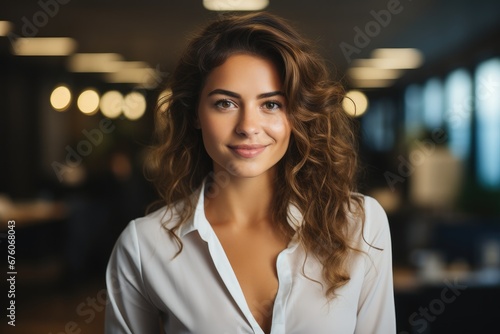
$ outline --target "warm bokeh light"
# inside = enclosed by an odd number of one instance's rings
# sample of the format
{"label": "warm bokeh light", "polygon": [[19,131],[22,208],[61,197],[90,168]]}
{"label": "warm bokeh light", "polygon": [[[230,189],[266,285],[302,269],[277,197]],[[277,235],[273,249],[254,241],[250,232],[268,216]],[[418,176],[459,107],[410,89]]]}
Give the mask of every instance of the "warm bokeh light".
{"label": "warm bokeh light", "polygon": [[117,71],[121,65],[119,64],[123,59],[122,55],[115,53],[78,53],[71,56],[68,60],[68,69],[72,72],[80,72],[101,73],[105,73]]}
{"label": "warm bokeh light", "polygon": [[348,74],[351,79],[356,80],[384,80],[395,79],[399,78],[402,72],[398,70],[388,69],[384,69],[369,67],[353,67],[348,70]]}
{"label": "warm bokeh light", "polygon": [[203,0],[203,4],[206,9],[214,11],[255,11],[262,10],[268,6],[270,1],[266,0],[240,0],[236,1],[226,0]]}
{"label": "warm bokeh light", "polygon": [[91,89],[90,89],[83,91],[79,96],[77,102],[78,107],[81,112],[87,115],[92,115],[96,113],[99,107],[99,102],[100,100],[99,95],[96,90]]}
{"label": "warm bokeh light", "polygon": [[351,65],[353,68],[360,67],[369,67],[379,69],[391,69],[395,70],[400,69],[414,69],[420,67],[423,63],[424,58],[421,52],[416,49],[390,49],[386,48],[384,49],[375,49],[372,53],[372,58],[366,59],[355,59]]}
{"label": "warm bokeh light", "polygon": [[352,116],[359,117],[365,113],[368,107],[368,100],[365,94],[358,90],[352,90],[346,93],[342,103],[345,112]]}
{"label": "warm bokeh light", "polygon": [[163,90],[159,95],[157,101],[158,107],[158,111],[163,112],[164,112],[168,109],[168,105],[167,100],[170,96],[172,93],[173,92],[169,89],[165,89],[167,90]]}
{"label": "warm bokeh light", "polygon": [[116,91],[109,91],[102,95],[100,102],[100,109],[103,115],[108,118],[116,118],[122,113],[122,109],[124,102],[124,97],[120,92]]}
{"label": "warm bokeh light", "polygon": [[11,22],[7,21],[0,21],[0,36],[6,36],[12,31],[13,25]]}
{"label": "warm bokeh light", "polygon": [[146,98],[140,93],[135,91],[126,95],[124,99],[123,110],[124,115],[130,120],[136,120],[143,116],[146,110]]}
{"label": "warm bokeh light", "polygon": [[59,37],[55,38],[43,37],[36,37],[34,38],[19,38],[12,44],[12,50],[15,55],[22,56],[66,56],[72,54],[76,48],[77,44],[75,40],[71,38]]}
{"label": "warm bokeh light", "polygon": [[412,69],[420,67],[422,65],[424,58],[422,53],[420,50],[412,48],[380,48],[372,51],[371,55],[373,59],[379,68],[407,69]]}
{"label": "warm bokeh light", "polygon": [[391,79],[366,79],[361,80],[352,80],[350,81],[353,87],[360,88],[377,88],[388,87],[392,85],[395,81]]}
{"label": "warm bokeh light", "polygon": [[127,83],[148,86],[155,82],[155,70],[149,67],[140,67],[126,66],[113,73],[109,73],[105,76],[105,80],[110,83]]}
{"label": "warm bokeh light", "polygon": [[411,48],[382,48],[374,50],[371,54],[371,58],[367,59],[356,59],[352,62],[351,67],[346,71],[351,85],[358,88],[376,88],[387,87],[391,85],[399,78],[403,75],[405,70],[418,68],[422,65],[424,57],[421,51]]}
{"label": "warm bokeh light", "polygon": [[71,92],[68,87],[67,87],[63,85],[56,87],[51,94],[50,99],[51,106],[56,110],[59,111],[64,111],[69,107],[71,100]]}

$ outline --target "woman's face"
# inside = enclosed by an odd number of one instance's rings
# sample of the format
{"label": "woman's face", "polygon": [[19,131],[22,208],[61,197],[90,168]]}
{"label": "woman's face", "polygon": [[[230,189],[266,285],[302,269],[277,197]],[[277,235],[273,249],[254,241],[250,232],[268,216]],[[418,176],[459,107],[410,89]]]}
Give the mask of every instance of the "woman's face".
{"label": "woman's face", "polygon": [[214,164],[214,172],[226,171],[234,176],[248,178],[260,176],[267,173],[272,173],[276,164],[284,155],[288,147],[291,131],[286,112],[286,101],[283,91],[283,86],[276,68],[271,61],[257,56],[245,54],[236,54],[231,56],[221,65],[215,68],[207,77],[199,99],[198,114],[199,125],[201,129],[204,145]]}

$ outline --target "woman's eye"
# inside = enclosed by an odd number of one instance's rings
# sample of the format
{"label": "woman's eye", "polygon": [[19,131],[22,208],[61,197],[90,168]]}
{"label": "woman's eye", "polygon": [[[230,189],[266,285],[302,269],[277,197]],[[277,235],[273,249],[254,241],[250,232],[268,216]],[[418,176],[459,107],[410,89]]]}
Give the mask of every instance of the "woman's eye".
{"label": "woman's eye", "polygon": [[215,106],[221,109],[227,109],[234,108],[235,106],[235,105],[232,101],[228,100],[220,100],[215,103]]}
{"label": "woman's eye", "polygon": [[264,108],[270,110],[274,110],[279,109],[281,108],[281,104],[277,102],[269,101],[264,103]]}

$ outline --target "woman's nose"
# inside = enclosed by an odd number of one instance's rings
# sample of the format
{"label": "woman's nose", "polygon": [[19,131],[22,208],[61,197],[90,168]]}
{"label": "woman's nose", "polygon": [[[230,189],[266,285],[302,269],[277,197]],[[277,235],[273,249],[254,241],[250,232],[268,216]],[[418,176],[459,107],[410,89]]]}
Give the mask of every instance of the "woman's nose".
{"label": "woman's nose", "polygon": [[240,114],[238,118],[238,122],[235,129],[237,134],[248,137],[259,133],[260,129],[260,117],[258,111],[248,110],[250,109],[246,108],[240,110]]}

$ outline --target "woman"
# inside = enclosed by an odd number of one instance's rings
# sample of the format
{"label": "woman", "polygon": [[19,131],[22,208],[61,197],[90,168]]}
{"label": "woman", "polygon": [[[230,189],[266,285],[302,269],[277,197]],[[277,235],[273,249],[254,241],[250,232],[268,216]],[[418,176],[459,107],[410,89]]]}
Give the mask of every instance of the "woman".
{"label": "woman", "polygon": [[343,92],[339,84],[331,82],[324,64],[305,41],[282,19],[262,12],[240,16],[224,16],[209,25],[188,45],[170,81],[171,94],[167,108],[159,108],[157,123],[159,143],[152,152],[153,180],[161,196],[163,207],[145,217],[131,222],[119,238],[108,265],[107,278],[109,301],[106,312],[106,333],[158,333],[161,327],[167,333],[287,333],[317,334],[326,333],[395,333],[390,237],[386,215],[376,201],[354,192],[356,157],[353,131],[348,117],[341,107]]}

